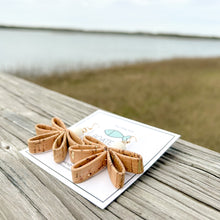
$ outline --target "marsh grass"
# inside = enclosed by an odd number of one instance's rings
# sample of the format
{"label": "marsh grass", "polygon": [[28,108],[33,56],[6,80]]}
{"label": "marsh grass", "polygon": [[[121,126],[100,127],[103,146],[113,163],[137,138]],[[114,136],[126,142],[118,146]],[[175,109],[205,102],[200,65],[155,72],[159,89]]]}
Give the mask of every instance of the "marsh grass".
{"label": "marsh grass", "polygon": [[209,148],[216,151],[220,152],[220,58],[212,58],[208,59],[177,59],[147,63],[141,63],[91,70],[84,70],[80,72],[74,71],[65,72],[62,74],[53,74],[49,76],[41,76],[28,79],[43,86],[107,110],[132,119],[164,129],[181,134],[181,138],[189,141]]}

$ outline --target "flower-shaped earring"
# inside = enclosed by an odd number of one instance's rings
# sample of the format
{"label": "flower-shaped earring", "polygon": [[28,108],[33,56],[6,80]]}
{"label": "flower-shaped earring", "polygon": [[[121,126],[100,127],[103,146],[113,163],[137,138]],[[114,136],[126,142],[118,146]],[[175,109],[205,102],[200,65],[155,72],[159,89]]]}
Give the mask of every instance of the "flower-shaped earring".
{"label": "flower-shaped earring", "polygon": [[59,163],[66,159],[67,150],[70,145],[77,144],[83,144],[83,141],[73,132],[67,129],[65,125],[59,118],[55,117],[53,118],[52,119],[52,126],[50,126],[43,124],[37,124],[35,127],[36,132],[36,136],[29,139],[28,142],[29,152],[32,153],[38,153],[47,151],[52,149],[53,150],[54,162]]}
{"label": "flower-shaped earring", "polygon": [[52,118],[52,126],[47,125],[43,124],[37,124],[35,127],[36,132],[36,136],[29,139],[28,142],[29,152],[32,153],[38,153],[47,151],[52,149],[53,151],[54,160],[57,164],[65,160],[68,149],[70,145],[78,144],[81,145],[85,143],[81,140],[80,136],[86,132],[92,129],[97,125],[96,123],[90,128],[79,128],[77,127],[73,129],[73,131],[66,128],[65,124],[63,123],[61,119],[60,119],[56,117]]}
{"label": "flower-shaped earring", "polygon": [[83,140],[85,144],[83,145],[74,145],[70,146],[69,151],[71,162],[76,163],[71,167],[72,175],[72,179],[74,183],[80,183],[88,179],[94,175],[102,169],[107,166],[108,172],[111,180],[113,184],[116,188],[122,188],[124,184],[125,173],[126,171],[134,173],[139,174],[143,172],[143,163],[142,156],[133,152],[128,151],[114,148],[108,147],[101,142],[94,138],[89,136],[85,136]]}

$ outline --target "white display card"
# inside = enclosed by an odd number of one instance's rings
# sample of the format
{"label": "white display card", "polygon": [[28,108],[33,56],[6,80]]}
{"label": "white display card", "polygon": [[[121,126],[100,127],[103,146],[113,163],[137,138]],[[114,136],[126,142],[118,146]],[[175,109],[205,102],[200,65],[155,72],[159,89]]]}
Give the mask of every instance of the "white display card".
{"label": "white display card", "polygon": [[[160,156],[180,137],[180,135],[173,133],[132,120],[101,110],[97,110],[97,111],[86,117],[69,128],[70,130],[75,127],[90,127],[95,124],[94,128],[86,133],[85,135],[93,136],[108,146],[120,141],[124,138],[133,136],[130,143],[126,145],[127,150],[135,152],[143,156],[144,172],[155,163]],[[96,205],[103,209],[107,206],[122,193],[143,174],[135,174],[126,172],[124,186],[120,189],[115,188],[110,179],[108,174],[107,167],[89,179],[79,184],[75,184],[72,182],[71,169],[72,164],[70,161],[68,154],[65,161],[59,164],[55,163],[53,159],[53,155],[52,151],[45,152],[37,154],[31,154],[27,148],[21,151],[21,153],[37,165],[61,181],[69,187]],[[114,130],[116,135],[107,135],[107,130]]]}

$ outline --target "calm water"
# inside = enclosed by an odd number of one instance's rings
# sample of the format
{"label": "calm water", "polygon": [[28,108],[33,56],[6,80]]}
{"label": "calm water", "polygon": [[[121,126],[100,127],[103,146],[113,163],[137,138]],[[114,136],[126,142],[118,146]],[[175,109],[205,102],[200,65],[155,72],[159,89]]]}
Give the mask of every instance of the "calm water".
{"label": "calm water", "polygon": [[36,70],[29,72],[42,73],[47,73],[52,70],[66,70],[72,68],[77,69],[81,68],[101,66],[122,63],[149,60],[156,60],[167,59],[175,57],[209,57],[220,56],[220,40],[202,39],[168,38],[170,37],[157,37],[124,35],[81,33],[58,32],[46,31],[12,30],[0,30],[0,71],[14,72],[16,70]]}

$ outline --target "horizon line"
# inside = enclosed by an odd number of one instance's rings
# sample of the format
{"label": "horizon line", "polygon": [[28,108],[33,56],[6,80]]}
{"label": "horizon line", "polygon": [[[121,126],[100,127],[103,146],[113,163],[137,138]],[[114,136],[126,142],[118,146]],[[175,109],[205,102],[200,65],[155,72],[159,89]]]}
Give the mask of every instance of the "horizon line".
{"label": "horizon line", "polygon": [[30,30],[50,31],[65,32],[75,32],[82,33],[107,34],[126,35],[138,35],[145,36],[164,37],[168,37],[187,38],[208,39],[214,39],[219,40],[220,36],[208,36],[204,35],[188,34],[172,33],[166,32],[168,33],[161,32],[153,33],[155,32],[139,31],[123,31],[111,30],[107,30],[91,29],[93,30],[80,28],[62,27],[42,26],[19,25],[1,24],[0,24],[0,29],[11,29]]}

